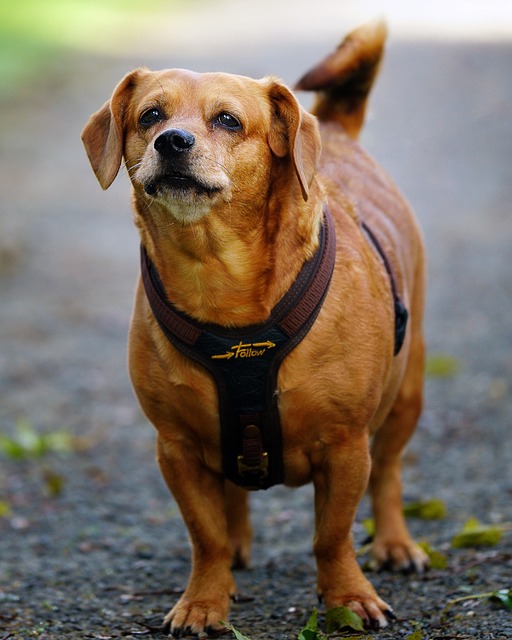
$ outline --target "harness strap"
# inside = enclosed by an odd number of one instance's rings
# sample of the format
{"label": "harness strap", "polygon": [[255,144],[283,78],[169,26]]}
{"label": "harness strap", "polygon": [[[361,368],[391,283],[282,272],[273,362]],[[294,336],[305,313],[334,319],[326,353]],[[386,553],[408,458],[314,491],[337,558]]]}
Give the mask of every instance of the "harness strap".
{"label": "harness strap", "polygon": [[[279,368],[284,359],[304,338],[318,316],[330,284],[336,257],[336,240],[334,224],[329,210],[325,207],[323,223],[320,230],[319,246],[313,258],[305,263],[291,287],[273,309],[265,323],[232,329],[208,323],[199,323],[176,308],[168,299],[158,273],[143,246],[141,246],[141,272],[143,285],[152,311],[162,330],[171,343],[187,357],[203,366],[213,376],[218,393],[223,474],[231,481],[248,489],[265,489],[283,481],[282,438],[276,391]],[[381,257],[390,278],[395,308],[395,355],[399,350],[403,341],[407,314],[398,295],[394,273],[386,256],[372,232],[364,225],[365,230]]]}
{"label": "harness strap", "polygon": [[395,332],[394,355],[396,356],[400,351],[404,341],[405,337],[408,318],[408,312],[399,295],[396,281],[396,277],[392,266],[378,239],[366,223],[362,221],[361,226],[371,241],[382,260],[389,277],[392,293],[394,305],[395,323]]}

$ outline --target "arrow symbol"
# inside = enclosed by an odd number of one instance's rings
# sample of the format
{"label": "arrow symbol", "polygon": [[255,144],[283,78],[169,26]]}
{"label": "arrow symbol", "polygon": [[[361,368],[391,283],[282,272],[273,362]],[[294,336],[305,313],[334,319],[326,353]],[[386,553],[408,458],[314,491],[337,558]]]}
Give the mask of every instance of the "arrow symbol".
{"label": "arrow symbol", "polygon": [[265,341],[267,342],[257,343],[253,343],[252,346],[257,348],[260,347],[265,347],[269,349],[274,347],[276,346],[275,343],[274,343],[270,341]]}
{"label": "arrow symbol", "polygon": [[211,359],[228,359],[232,358],[235,354],[232,352],[226,352],[228,353],[217,355],[215,355],[211,356]]}

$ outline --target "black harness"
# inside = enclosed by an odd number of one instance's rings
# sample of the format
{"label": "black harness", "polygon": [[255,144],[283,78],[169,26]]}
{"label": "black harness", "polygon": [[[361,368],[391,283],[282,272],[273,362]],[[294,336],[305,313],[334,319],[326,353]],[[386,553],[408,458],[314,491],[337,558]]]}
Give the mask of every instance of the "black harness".
{"label": "black harness", "polygon": [[[233,329],[227,329],[218,325],[198,322],[180,311],[168,300],[158,274],[145,249],[141,246],[141,271],[144,288],[153,313],[162,330],[171,343],[185,355],[208,370],[216,383],[218,393],[223,471],[226,478],[247,489],[266,489],[283,481],[282,439],[276,390],[279,367],[285,358],[305,337],[318,315],[329,287],[335,263],[336,243],[334,224],[330,213],[326,208],[320,232],[319,248],[312,260],[306,262],[289,290],[273,309],[268,319],[264,323]],[[390,277],[395,309],[395,356],[400,349],[405,335],[407,312],[398,295],[394,276],[390,264],[375,237],[365,225],[365,230],[381,257]]]}

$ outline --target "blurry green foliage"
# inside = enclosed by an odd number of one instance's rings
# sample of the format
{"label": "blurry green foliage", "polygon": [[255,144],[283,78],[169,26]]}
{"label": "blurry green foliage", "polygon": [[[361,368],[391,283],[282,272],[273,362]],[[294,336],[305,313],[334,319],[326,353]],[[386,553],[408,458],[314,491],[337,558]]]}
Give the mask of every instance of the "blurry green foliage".
{"label": "blurry green foliage", "polygon": [[0,433],[0,453],[11,459],[19,460],[36,457],[40,457],[48,453],[68,453],[73,451],[73,438],[68,432],[62,431],[58,431],[42,434],[38,433],[33,427],[30,422],[24,419],[19,419],[16,424],[15,434],[11,437]]}
{"label": "blurry green foliage", "polygon": [[433,353],[427,357],[426,361],[425,372],[427,376],[440,378],[453,377],[459,373],[460,367],[459,362],[455,357],[440,353]]}
{"label": "blurry green foliage", "polygon": [[82,50],[93,51],[99,44],[122,45],[127,46],[125,32],[143,18],[152,13],[169,9],[179,4],[180,0],[95,0],[1,0],[0,5],[0,79],[2,93],[30,77],[59,55],[69,50]]}
{"label": "blurry green foliage", "polygon": [[10,505],[6,502],[4,501],[0,501],[0,518],[10,516],[12,512],[11,509]]}
{"label": "blurry green foliage", "polygon": [[498,525],[487,525],[480,523],[476,518],[470,518],[466,523],[461,531],[454,536],[451,543],[454,548],[474,547],[485,546],[495,546],[500,540],[503,534],[503,528]]}
{"label": "blurry green foliage", "polygon": [[404,506],[403,512],[406,517],[417,518],[425,520],[442,519],[446,517],[447,511],[446,507],[443,501],[439,499],[430,499],[425,501],[410,503]]}

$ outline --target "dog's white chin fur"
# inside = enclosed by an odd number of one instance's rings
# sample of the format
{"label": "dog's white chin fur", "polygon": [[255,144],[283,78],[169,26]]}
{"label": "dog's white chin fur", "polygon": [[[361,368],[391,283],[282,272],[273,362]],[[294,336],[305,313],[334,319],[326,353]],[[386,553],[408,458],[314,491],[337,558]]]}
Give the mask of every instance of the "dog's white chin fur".
{"label": "dog's white chin fur", "polygon": [[[182,224],[192,224],[199,221],[210,213],[211,209],[211,203],[182,203],[175,201],[166,200],[165,206],[176,220]],[[160,204],[164,204],[161,201]]]}

